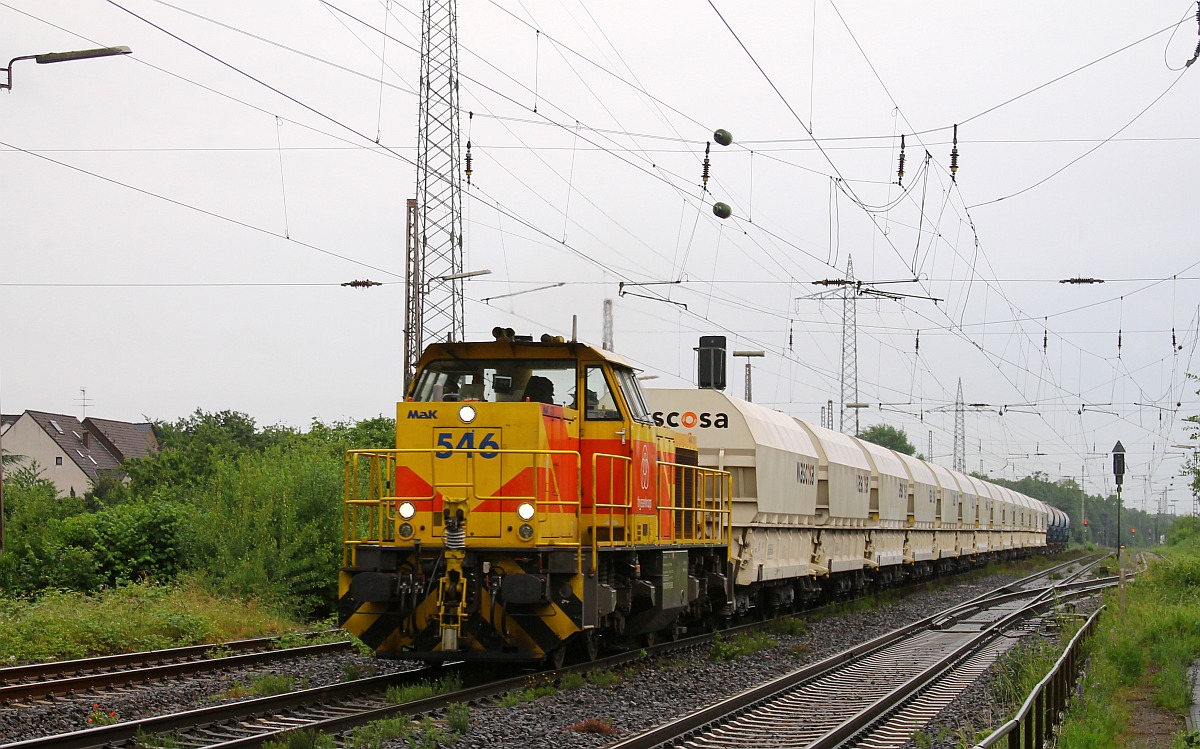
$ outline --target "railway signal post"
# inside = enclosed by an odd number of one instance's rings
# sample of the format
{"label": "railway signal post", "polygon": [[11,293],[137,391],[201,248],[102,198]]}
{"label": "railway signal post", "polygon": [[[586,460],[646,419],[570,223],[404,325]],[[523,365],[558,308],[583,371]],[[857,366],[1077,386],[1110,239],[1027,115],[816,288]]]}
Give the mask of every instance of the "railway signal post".
{"label": "railway signal post", "polygon": [[1119,608],[1122,615],[1125,611],[1125,596],[1123,555],[1124,545],[1121,535],[1121,495],[1123,479],[1125,472],[1125,450],[1119,440],[1113,448],[1113,471],[1116,483],[1117,501],[1117,542],[1118,570]]}

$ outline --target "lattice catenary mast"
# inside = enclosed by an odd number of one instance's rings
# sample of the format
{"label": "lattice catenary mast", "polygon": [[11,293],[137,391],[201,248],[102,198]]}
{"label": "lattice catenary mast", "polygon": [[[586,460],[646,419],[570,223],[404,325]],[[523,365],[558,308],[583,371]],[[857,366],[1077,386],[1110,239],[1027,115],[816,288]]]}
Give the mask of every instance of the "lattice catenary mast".
{"label": "lattice catenary mast", "polygon": [[[839,428],[840,432],[859,435],[858,384],[856,341],[856,292],[852,258],[847,257],[846,284],[843,288],[843,332],[841,388],[841,401],[839,415]],[[848,404],[853,413],[853,431],[847,431],[846,415]]]}
{"label": "lattice catenary mast", "polygon": [[953,469],[961,473],[965,473],[966,466],[965,449],[965,406],[963,398],[961,378],[959,378],[955,408],[954,451],[953,460]]}
{"label": "lattice catenary mast", "polygon": [[410,203],[408,214],[409,232],[406,262],[407,302],[405,320],[405,386],[425,345],[437,341],[460,340],[464,337],[462,204],[456,1],[452,0],[424,0],[422,18],[417,183],[415,207]]}

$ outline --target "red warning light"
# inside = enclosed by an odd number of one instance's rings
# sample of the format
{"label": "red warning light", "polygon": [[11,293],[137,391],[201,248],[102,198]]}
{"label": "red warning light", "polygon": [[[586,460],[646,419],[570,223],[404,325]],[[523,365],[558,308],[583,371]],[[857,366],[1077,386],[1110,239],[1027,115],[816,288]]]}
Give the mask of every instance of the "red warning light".
{"label": "red warning light", "polygon": [[1089,521],[1085,519],[1083,522],[1083,525],[1087,526],[1089,523]]}
{"label": "red warning light", "polygon": [[1136,534],[1136,530],[1135,528],[1131,528],[1131,534]]}

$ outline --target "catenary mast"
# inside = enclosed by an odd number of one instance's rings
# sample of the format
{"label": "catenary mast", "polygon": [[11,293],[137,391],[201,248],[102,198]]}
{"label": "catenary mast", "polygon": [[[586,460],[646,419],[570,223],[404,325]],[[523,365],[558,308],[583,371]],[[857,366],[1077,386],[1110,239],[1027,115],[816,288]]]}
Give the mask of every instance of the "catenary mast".
{"label": "catenary mast", "polygon": [[405,319],[405,382],[407,386],[421,352],[428,343],[464,339],[462,205],[459,93],[456,0],[424,0],[422,15],[416,205],[409,209],[406,267],[407,299]]}

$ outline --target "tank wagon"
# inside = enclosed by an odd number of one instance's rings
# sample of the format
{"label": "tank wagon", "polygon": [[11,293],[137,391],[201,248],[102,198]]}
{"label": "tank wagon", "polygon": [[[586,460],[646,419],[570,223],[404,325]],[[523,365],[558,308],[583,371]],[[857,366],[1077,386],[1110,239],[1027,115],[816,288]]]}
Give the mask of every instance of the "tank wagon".
{"label": "tank wagon", "polygon": [[538,340],[497,328],[494,341],[435,344],[426,350],[397,416],[395,448],[349,452],[346,463],[343,564],[339,576],[339,622],[383,657],[562,664],[569,650],[594,659],[605,640],[633,638],[645,642],[736,616],[785,609],[825,596],[1045,549],[1053,515],[1042,503],[1008,490],[713,390],[642,390],[633,365],[613,353],[546,334]]}
{"label": "tank wagon", "polygon": [[1047,531],[1047,546],[1052,551],[1060,551],[1065,550],[1069,540],[1070,526],[1069,516],[1058,508],[1048,507],[1050,514],[1049,523]]}

